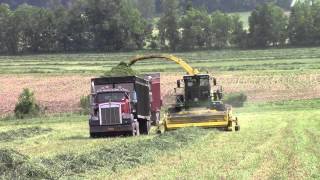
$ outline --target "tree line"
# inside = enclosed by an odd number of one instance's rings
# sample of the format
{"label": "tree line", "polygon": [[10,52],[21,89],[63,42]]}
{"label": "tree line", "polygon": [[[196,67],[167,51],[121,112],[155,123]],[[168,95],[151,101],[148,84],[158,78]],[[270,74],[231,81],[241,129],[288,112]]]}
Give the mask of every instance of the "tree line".
{"label": "tree line", "polygon": [[174,50],[212,49],[216,49],[232,47],[241,48],[262,48],[273,47],[296,46],[315,46],[320,45],[320,0],[307,0],[298,2],[290,9],[290,14],[285,11],[274,3],[268,3],[257,6],[252,12],[248,20],[250,25],[247,29],[243,24],[238,15],[231,15],[217,11],[209,14],[206,9],[194,8],[191,4],[183,13],[179,12],[179,5],[177,0],[166,0],[164,4],[165,10],[158,24],[159,33],[158,38],[158,45],[161,49]]}
{"label": "tree line", "polygon": [[49,9],[32,6],[24,4],[19,6],[16,10],[11,10],[9,6],[5,4],[0,4],[0,52],[12,54],[23,53],[56,52],[85,51],[111,51],[141,49],[144,45],[144,39],[150,31],[145,19],[141,16],[139,12],[136,8],[132,8],[128,0],[97,0],[89,1],[75,1],[69,9],[60,4],[56,4],[56,6]]}
{"label": "tree line", "polygon": [[[256,7],[264,3],[273,2],[281,7],[286,9],[290,9],[290,6],[293,0],[222,0],[179,0],[180,8],[184,8],[191,4],[195,7],[200,8],[205,6],[209,13],[218,10],[226,12],[230,12],[249,11],[253,10]],[[149,17],[154,16],[160,13],[162,13],[163,9],[161,4],[163,0],[130,0],[135,3],[136,7],[140,10],[143,15]],[[15,0],[0,0],[0,3],[5,3],[14,9],[20,5],[24,3],[35,6],[40,7],[46,7],[50,8],[54,3],[60,3],[67,6],[75,0]]]}
{"label": "tree line", "polygon": [[182,8],[179,0],[161,0],[163,12],[158,20],[145,18],[143,14],[138,10],[136,1],[128,0],[76,0],[68,7],[59,3],[53,4],[51,8],[42,8],[23,4],[12,10],[8,4],[0,4],[0,54],[34,53],[99,51],[103,52],[136,50],[149,48],[176,51],[200,49],[241,48],[263,48],[275,46],[313,46],[320,45],[320,0],[306,0],[295,4],[290,11],[290,15],[274,3],[267,3],[256,7],[252,12],[249,18],[249,28],[244,26],[239,16],[216,11],[210,13],[206,9],[195,6],[191,3]]}

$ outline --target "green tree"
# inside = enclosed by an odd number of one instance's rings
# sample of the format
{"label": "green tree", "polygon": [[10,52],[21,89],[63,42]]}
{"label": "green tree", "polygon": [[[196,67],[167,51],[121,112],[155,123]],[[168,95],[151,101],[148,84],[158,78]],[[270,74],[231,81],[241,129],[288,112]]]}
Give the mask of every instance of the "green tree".
{"label": "green tree", "polygon": [[314,17],[313,22],[313,34],[314,44],[316,45],[320,45],[320,0],[314,0],[312,5],[312,9],[313,19]]}
{"label": "green tree", "polygon": [[303,46],[308,45],[316,45],[320,44],[320,1],[313,0],[313,1],[309,0],[311,1],[298,2],[292,7],[290,16],[289,20],[288,31],[290,43],[293,45]]}
{"label": "green tree", "polygon": [[211,34],[210,38],[211,40],[211,44],[209,44],[215,48],[225,48],[229,46],[232,36],[232,30],[233,32],[232,25],[233,25],[232,18],[227,14],[216,11],[217,12],[212,13],[211,18],[212,21],[211,26]]}
{"label": "green tree", "polygon": [[243,22],[241,21],[239,16],[237,15],[232,15],[231,18],[232,26],[231,41],[230,41],[232,46],[234,46],[242,48],[247,48],[248,44],[247,39],[248,39],[247,35],[247,31],[245,30],[243,26]]}
{"label": "green tree", "polygon": [[[134,0],[135,5],[138,10],[140,11],[141,15],[145,18],[150,18],[150,19],[154,17],[155,15],[155,0]],[[131,1],[133,0],[128,0]]]}
{"label": "green tree", "polygon": [[127,1],[119,0],[95,0],[89,2],[86,11],[88,18],[90,29],[94,37],[93,43],[95,50],[105,51],[109,51],[140,48],[143,43],[143,38],[146,27],[146,23],[141,16],[138,10],[131,5],[131,3],[127,3]]}
{"label": "green tree", "polygon": [[180,23],[182,33],[181,44],[182,48],[185,50],[193,49],[198,48],[202,48],[206,47],[207,38],[209,34],[210,22],[211,22],[210,18],[208,14],[205,10],[198,10],[193,8],[189,8],[186,12],[184,16],[182,16]]}
{"label": "green tree", "polygon": [[178,0],[163,0],[162,3],[162,7],[163,5],[164,12],[158,23],[159,35],[160,42],[161,48],[167,48],[173,51],[177,50],[179,43],[180,39],[179,34],[179,10],[178,8],[179,4]]}
{"label": "green tree", "polygon": [[10,33],[9,29],[10,19],[12,15],[12,13],[9,7],[9,5],[5,4],[0,4],[0,53],[6,53],[8,52],[9,34]]}
{"label": "green tree", "polygon": [[54,37],[55,31],[53,24],[53,15],[51,11],[47,9],[26,5],[25,4],[18,7],[15,11],[15,17],[19,20],[20,24],[17,26],[19,30],[19,36],[20,34],[19,43],[22,45],[19,47],[21,52],[30,52],[34,53],[41,52],[50,52],[54,47],[55,41]]}
{"label": "green tree", "polygon": [[102,0],[92,0],[86,8],[86,13],[88,17],[89,23],[89,27],[94,36],[93,45],[96,50],[104,51],[107,50],[115,50],[115,46],[122,46],[116,41],[119,37],[119,32],[117,27],[121,14],[120,16],[121,1],[116,1],[112,0],[108,1]]}
{"label": "green tree", "polygon": [[259,48],[263,47],[283,45],[287,38],[286,34],[287,22],[287,18],[281,8],[272,3],[268,3],[257,7],[251,14],[249,18],[249,30],[250,46]]}
{"label": "green tree", "polygon": [[121,39],[122,43],[123,44],[121,49],[126,50],[132,50],[139,49],[143,48],[145,44],[144,41],[147,34],[151,33],[149,28],[148,27],[146,22],[143,18],[138,10],[139,9],[134,8],[128,3],[124,2],[120,10],[121,16],[119,28],[121,33],[119,38]]}
{"label": "green tree", "polygon": [[54,26],[56,30],[56,37],[55,35],[56,40],[56,44],[55,51],[60,52],[64,52],[68,51],[69,43],[68,45],[69,39],[68,37],[69,33],[69,29],[67,25],[69,22],[69,17],[67,8],[66,8],[59,3],[54,3],[51,7],[54,17]]}
{"label": "green tree", "polygon": [[88,18],[84,10],[87,5],[87,1],[78,0],[73,2],[73,3],[69,9],[66,9],[62,6],[56,8],[56,28],[59,32],[58,37],[59,35],[60,44],[64,47],[64,51],[84,51],[92,49],[91,44],[93,34],[89,32],[88,24],[89,25]]}
{"label": "green tree", "polygon": [[20,29],[20,24],[22,23],[22,19],[17,16],[15,12],[16,11],[11,11],[9,6],[6,4],[1,4],[0,7],[0,21],[1,25],[0,30],[1,34],[0,37],[1,42],[0,44],[4,44],[1,48],[3,52],[11,54],[17,54],[19,50],[19,46],[20,34],[19,35]]}

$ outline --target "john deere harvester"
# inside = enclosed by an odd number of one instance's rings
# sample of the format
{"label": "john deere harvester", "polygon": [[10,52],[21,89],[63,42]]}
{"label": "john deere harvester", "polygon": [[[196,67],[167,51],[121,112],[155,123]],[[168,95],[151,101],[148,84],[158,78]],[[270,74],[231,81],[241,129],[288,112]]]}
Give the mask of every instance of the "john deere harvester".
{"label": "john deere harvester", "polygon": [[232,107],[223,103],[223,96],[222,87],[217,85],[216,79],[208,74],[201,74],[198,70],[193,68],[183,60],[177,57],[170,55],[151,55],[147,56],[142,56],[134,59],[129,63],[129,67],[138,61],[149,59],[159,58],[173,61],[181,66],[187,73],[183,78],[177,81],[177,86],[174,90],[175,94],[175,104],[168,108],[167,112],[162,119],[165,130],[171,130],[179,128],[196,126],[194,127],[213,128],[220,128],[225,130],[232,131],[234,126],[235,131],[241,130],[240,129],[237,118],[232,116]]}

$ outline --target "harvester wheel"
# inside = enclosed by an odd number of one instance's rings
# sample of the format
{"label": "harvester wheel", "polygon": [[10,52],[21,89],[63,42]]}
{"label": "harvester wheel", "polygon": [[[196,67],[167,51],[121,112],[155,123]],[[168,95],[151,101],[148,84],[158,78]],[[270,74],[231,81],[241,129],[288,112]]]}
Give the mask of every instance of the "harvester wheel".
{"label": "harvester wheel", "polygon": [[235,127],[235,131],[240,131],[240,125],[236,125]]}
{"label": "harvester wheel", "polygon": [[231,127],[229,126],[224,129],[227,131],[232,131],[232,125]]}
{"label": "harvester wheel", "polygon": [[232,131],[232,121],[230,119],[228,122],[228,126],[224,129],[227,131]]}

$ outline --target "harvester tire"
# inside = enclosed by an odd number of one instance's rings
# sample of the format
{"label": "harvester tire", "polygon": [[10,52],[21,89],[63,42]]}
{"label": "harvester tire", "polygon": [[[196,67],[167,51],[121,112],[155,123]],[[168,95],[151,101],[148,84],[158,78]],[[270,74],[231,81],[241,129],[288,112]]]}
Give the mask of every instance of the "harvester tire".
{"label": "harvester tire", "polygon": [[238,125],[235,126],[235,131],[240,131],[240,126]]}
{"label": "harvester tire", "polygon": [[232,125],[231,127],[229,126],[225,128],[225,131],[229,131],[227,132],[232,131]]}

